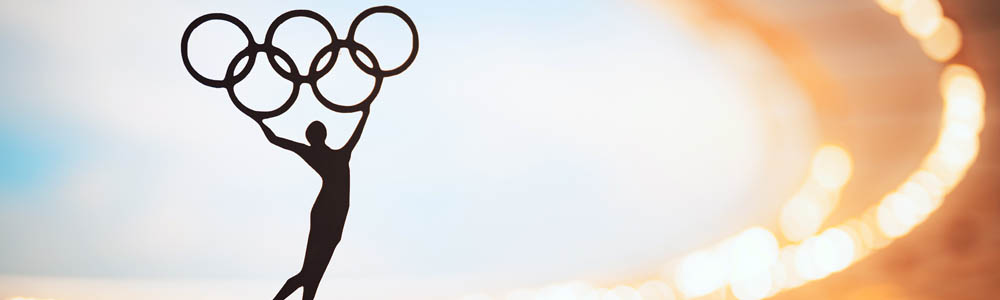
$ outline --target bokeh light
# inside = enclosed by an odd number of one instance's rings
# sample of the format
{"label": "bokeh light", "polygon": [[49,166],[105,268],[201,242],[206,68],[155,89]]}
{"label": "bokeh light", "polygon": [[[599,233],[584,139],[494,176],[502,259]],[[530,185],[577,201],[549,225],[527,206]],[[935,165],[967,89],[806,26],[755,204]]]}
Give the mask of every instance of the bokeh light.
{"label": "bokeh light", "polygon": [[809,174],[806,181],[799,190],[783,207],[779,219],[782,233],[787,240],[794,241],[801,241],[818,232],[825,219],[834,211],[839,200],[840,192],[850,177],[852,169],[852,161],[848,152],[841,147],[834,145],[822,145],[813,156]]}
{"label": "bokeh light", "polygon": [[943,62],[952,58],[960,49],[962,36],[956,23],[952,20],[948,18],[943,18],[940,25],[936,31],[926,38],[920,40],[921,47],[927,56],[937,61]]}
{"label": "bokeh light", "polygon": [[820,148],[815,155],[812,166],[812,174],[823,188],[834,190],[844,185],[850,177],[852,168],[852,162],[849,154],[843,148],[833,145],[827,145]]}
{"label": "bokeh light", "polygon": [[939,2],[935,0],[902,0],[900,19],[904,28],[912,35],[919,39],[923,39],[932,35],[942,23],[943,16],[942,9]]}
{"label": "bokeh light", "polygon": [[898,15],[901,11],[904,0],[876,0],[876,3],[881,7],[887,12],[894,15]]}
{"label": "bokeh light", "polygon": [[638,289],[638,292],[642,300],[675,300],[676,296],[674,290],[665,282],[658,280],[651,280],[641,285]]}
{"label": "bokeh light", "polygon": [[700,251],[689,255],[681,260],[674,277],[679,290],[685,297],[696,297],[706,295],[719,288],[725,284],[724,262],[713,251]]}

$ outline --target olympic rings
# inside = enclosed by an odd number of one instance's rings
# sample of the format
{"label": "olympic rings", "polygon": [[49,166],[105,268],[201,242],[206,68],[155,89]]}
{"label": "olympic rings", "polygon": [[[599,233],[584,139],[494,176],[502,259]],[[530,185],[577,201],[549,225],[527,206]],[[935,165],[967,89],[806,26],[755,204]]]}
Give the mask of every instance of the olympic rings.
{"label": "olympic rings", "polygon": [[[418,35],[413,21],[401,10],[390,6],[381,6],[366,9],[354,19],[346,39],[339,39],[330,22],[317,13],[307,10],[295,10],[284,13],[275,19],[268,28],[264,43],[256,44],[248,27],[238,19],[228,14],[217,13],[207,14],[196,19],[185,29],[181,41],[181,55],[186,69],[197,81],[207,86],[226,89],[233,104],[243,113],[256,120],[260,120],[280,115],[289,109],[297,98],[301,84],[310,84],[317,99],[326,107],[331,110],[344,113],[367,110],[379,92],[384,78],[397,75],[408,68],[414,60],[418,50]],[[247,46],[236,54],[228,65],[224,78],[220,80],[207,78],[196,71],[189,60],[188,47],[190,36],[196,27],[210,20],[219,20],[228,22],[236,26],[247,38]],[[364,19],[375,13],[387,13],[395,15],[404,21],[410,29],[412,37],[412,48],[408,57],[401,65],[389,70],[382,70],[375,55],[370,49],[354,40],[354,36],[358,26]],[[268,111],[254,110],[241,103],[235,93],[235,85],[245,79],[255,64],[257,53],[264,53],[272,69],[285,79],[292,83],[293,89],[288,99],[278,108]],[[322,47],[311,62],[307,71],[303,74],[298,70],[294,61],[285,51],[273,45],[274,34],[282,23],[294,17],[303,17],[318,21],[328,32],[331,40],[330,44]],[[347,49],[357,67],[374,78],[375,82],[371,92],[365,99],[354,105],[339,105],[324,97],[317,86],[317,81],[331,71],[338,58],[340,49]],[[236,68],[245,56],[247,63],[243,69],[236,74]],[[359,58],[358,51],[366,56],[371,63],[370,67]],[[327,53],[331,54],[330,60],[320,67],[320,63]],[[277,62],[278,57],[288,66],[287,70]]]}

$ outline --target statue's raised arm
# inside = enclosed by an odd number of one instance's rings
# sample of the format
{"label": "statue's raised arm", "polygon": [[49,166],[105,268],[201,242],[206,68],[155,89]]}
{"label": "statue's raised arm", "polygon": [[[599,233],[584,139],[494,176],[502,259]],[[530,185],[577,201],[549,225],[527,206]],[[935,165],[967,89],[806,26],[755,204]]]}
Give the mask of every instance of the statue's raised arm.
{"label": "statue's raised arm", "polygon": [[296,153],[300,155],[300,156],[307,150],[308,146],[303,144],[298,143],[284,138],[279,137],[261,120],[256,120],[263,132],[268,141],[273,144],[282,148]]}
{"label": "statue's raised arm", "polygon": [[361,110],[362,115],[357,125],[350,138],[341,149],[349,153],[353,152],[354,147],[356,146],[364,129],[369,113],[369,108],[364,108],[366,109]]}

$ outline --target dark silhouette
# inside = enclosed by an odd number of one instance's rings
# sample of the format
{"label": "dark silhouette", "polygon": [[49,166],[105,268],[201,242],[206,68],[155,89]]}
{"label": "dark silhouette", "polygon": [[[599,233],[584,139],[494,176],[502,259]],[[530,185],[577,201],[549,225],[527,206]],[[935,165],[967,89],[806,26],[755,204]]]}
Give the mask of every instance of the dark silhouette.
{"label": "dark silhouette", "polygon": [[306,129],[306,136],[309,146],[276,136],[262,121],[257,121],[268,140],[273,144],[297,154],[322,177],[322,187],[313,206],[310,218],[310,229],[304,261],[300,272],[287,280],[274,299],[285,299],[299,287],[303,287],[303,299],[313,299],[320,281],[341,238],[349,207],[350,189],[350,172],[349,161],[353,150],[359,140],[368,116],[368,108],[362,109],[362,116],[350,139],[339,149],[332,149],[326,145],[326,127],[320,121],[313,121]]}
{"label": "dark silhouette", "polygon": [[[304,261],[300,272],[287,280],[274,299],[284,299],[302,286],[304,300],[313,300],[319,284],[341,239],[349,207],[350,189],[350,174],[349,161],[366,123],[372,103],[380,90],[383,78],[397,75],[409,67],[414,60],[418,49],[418,38],[415,26],[410,18],[400,10],[389,6],[380,6],[367,9],[358,15],[352,23],[345,39],[339,39],[328,21],[317,13],[306,10],[287,11],[272,22],[262,44],[256,44],[248,27],[238,19],[230,15],[218,13],[208,14],[195,19],[184,32],[181,39],[181,55],[186,69],[199,83],[216,88],[226,88],[233,104],[242,112],[258,123],[268,140],[273,144],[296,153],[322,177],[322,187],[313,206],[310,217],[310,228]],[[339,149],[332,149],[326,145],[326,128],[320,121],[311,122],[306,130],[307,146],[278,136],[262,120],[279,115],[288,110],[296,99],[302,84],[309,84],[318,101],[332,111],[343,113],[361,112],[362,116],[350,139]],[[192,66],[188,56],[188,41],[194,29],[209,20],[222,20],[237,26],[247,39],[247,47],[237,53],[230,63],[223,79],[210,79],[201,75]],[[407,59],[398,67],[388,70],[381,69],[377,59],[368,48],[354,40],[356,30],[361,21],[374,13],[386,13],[398,16],[406,23],[412,33],[412,50]],[[234,90],[235,85],[245,79],[255,64],[256,53],[264,52],[272,68],[282,77],[293,83],[293,90],[284,104],[271,111],[256,111],[244,105],[237,97]],[[331,42],[317,53],[305,75],[300,73],[291,57],[281,49],[271,45],[278,26],[293,17],[304,17],[317,21],[328,31]],[[341,48],[346,48],[356,66],[376,79],[369,95],[358,104],[346,106],[337,104],[324,97],[316,83],[333,68]],[[237,73],[236,67],[246,57],[247,62],[244,68]],[[368,58],[368,65],[358,57],[358,51]],[[329,53],[330,60],[323,65],[319,64]],[[276,57],[283,60],[287,69],[278,64]]]}

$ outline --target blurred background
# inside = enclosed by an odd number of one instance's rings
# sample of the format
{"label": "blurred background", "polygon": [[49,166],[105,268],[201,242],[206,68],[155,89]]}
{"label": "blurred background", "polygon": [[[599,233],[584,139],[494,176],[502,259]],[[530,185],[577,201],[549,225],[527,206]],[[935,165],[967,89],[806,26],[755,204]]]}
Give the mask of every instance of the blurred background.
{"label": "blurred background", "polygon": [[[511,1],[475,4],[455,1],[325,3],[203,2],[0,2],[0,209],[0,299],[266,299],[300,267],[310,208],[321,183],[299,158],[267,143],[256,124],[233,107],[224,90],[201,86],[184,69],[177,44],[188,23],[205,13],[224,12],[243,20],[260,43],[271,20],[289,9],[311,9],[328,18],[342,38],[354,16],[368,7],[393,4],[416,22],[421,46],[415,63],[399,76],[386,78],[352,162],[352,206],[344,235],[317,298],[387,299],[993,299],[1000,266],[1000,205],[991,194],[997,169],[995,112],[991,109],[997,80],[997,4],[977,0],[745,1],[588,1]],[[302,142],[306,124],[319,119],[331,130],[327,143],[335,147],[347,138],[359,116],[329,112],[305,88],[290,111],[267,121],[279,135]],[[232,25],[211,21],[193,32],[190,47],[194,68],[211,78],[221,78],[233,55],[247,44]],[[384,68],[400,64],[409,52],[410,35],[400,20],[377,14],[360,25],[357,40],[371,48]],[[247,80],[236,86],[241,101],[258,110],[278,107],[291,89],[259,56]],[[275,41],[303,69],[330,37],[313,21],[294,19],[279,27]],[[369,92],[372,81],[342,54],[332,74],[318,83],[324,94],[345,105]]]}

